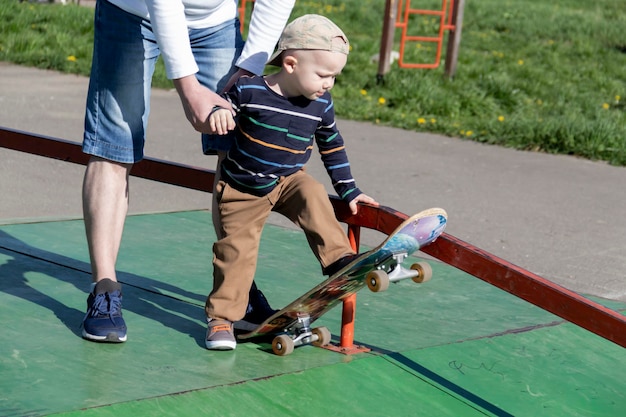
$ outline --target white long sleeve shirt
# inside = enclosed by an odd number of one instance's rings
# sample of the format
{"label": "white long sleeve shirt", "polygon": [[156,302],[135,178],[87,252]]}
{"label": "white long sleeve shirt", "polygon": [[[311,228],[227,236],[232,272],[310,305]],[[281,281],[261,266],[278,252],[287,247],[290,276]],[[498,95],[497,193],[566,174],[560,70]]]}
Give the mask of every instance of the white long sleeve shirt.
{"label": "white long sleeve shirt", "polygon": [[[108,0],[113,4],[130,13],[150,21],[164,60],[168,79],[178,79],[198,72],[198,67],[194,59],[189,41],[188,29],[214,27],[237,17],[237,1],[229,0]],[[296,0],[256,0],[245,46],[241,56],[236,62],[236,66],[258,75],[262,74],[264,66],[271,55],[293,8]]]}

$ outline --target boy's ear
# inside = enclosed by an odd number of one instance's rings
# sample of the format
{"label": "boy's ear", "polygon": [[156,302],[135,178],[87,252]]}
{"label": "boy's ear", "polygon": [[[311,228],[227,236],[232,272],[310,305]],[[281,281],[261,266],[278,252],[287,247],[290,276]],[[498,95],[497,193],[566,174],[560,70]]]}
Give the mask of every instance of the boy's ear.
{"label": "boy's ear", "polygon": [[290,73],[293,72],[298,62],[297,58],[295,56],[291,55],[285,55],[283,58],[282,62],[282,66],[284,70]]}

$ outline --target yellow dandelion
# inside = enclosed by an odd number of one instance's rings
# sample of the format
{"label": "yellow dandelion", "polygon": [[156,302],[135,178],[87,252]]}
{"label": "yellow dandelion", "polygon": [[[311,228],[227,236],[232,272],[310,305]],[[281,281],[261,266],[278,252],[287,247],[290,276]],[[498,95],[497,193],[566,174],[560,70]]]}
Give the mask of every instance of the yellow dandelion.
{"label": "yellow dandelion", "polygon": [[430,121],[431,124],[435,124],[436,123],[436,119],[435,118],[431,118]]}
{"label": "yellow dandelion", "polygon": [[520,65],[524,65],[524,61],[521,59],[517,61],[517,64]]}
{"label": "yellow dandelion", "polygon": [[621,98],[620,95],[616,95],[615,97],[615,101],[618,102],[619,102]]}
{"label": "yellow dandelion", "polygon": [[473,135],[473,131],[469,130],[465,132],[465,135],[468,137]]}
{"label": "yellow dandelion", "polygon": [[421,125],[425,123],[427,121],[423,118],[418,118],[417,121],[417,123]]}
{"label": "yellow dandelion", "polygon": [[74,62],[78,61],[77,60],[77,59],[74,55],[70,55],[67,57],[67,61]]}
{"label": "yellow dandelion", "polygon": [[499,122],[503,122],[505,119],[505,117],[501,115],[500,116],[499,115],[497,119]]}
{"label": "yellow dandelion", "polygon": [[462,136],[465,135],[465,130],[460,130],[459,132]]}
{"label": "yellow dandelion", "polygon": [[386,99],[384,97],[380,97],[378,100],[378,104],[383,105],[386,103]]}
{"label": "yellow dandelion", "polygon": [[368,94],[367,91],[368,90],[362,89],[361,88],[360,93],[361,95],[366,96]]}
{"label": "yellow dandelion", "polygon": [[602,108],[606,110],[609,109],[610,105],[607,103],[603,103],[602,106]]}

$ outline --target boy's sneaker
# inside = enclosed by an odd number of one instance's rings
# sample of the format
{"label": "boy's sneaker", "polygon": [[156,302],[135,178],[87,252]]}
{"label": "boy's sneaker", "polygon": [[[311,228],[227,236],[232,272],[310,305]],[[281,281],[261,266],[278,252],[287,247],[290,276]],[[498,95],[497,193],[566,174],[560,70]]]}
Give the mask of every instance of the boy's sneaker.
{"label": "boy's sneaker", "polygon": [[252,331],[268,318],[278,311],[271,308],[263,293],[257,288],[255,283],[253,282],[249,295],[249,301],[245,316],[242,320],[234,322],[234,327],[236,330],[245,332]]}
{"label": "boy's sneaker", "polygon": [[232,321],[219,319],[208,319],[208,326],[205,344],[207,349],[214,350],[232,350],[236,348],[236,340],[234,334]]}
{"label": "boy's sneaker", "polygon": [[341,258],[326,267],[322,269],[323,275],[331,276],[346,266],[354,260],[360,255],[358,254],[354,254],[352,255],[348,255]]}
{"label": "boy's sneaker", "polygon": [[82,327],[83,327],[82,334],[83,338],[93,341],[118,343],[127,341],[127,328],[124,320],[122,316],[122,299],[121,284],[109,279],[103,279],[95,285],[93,291],[89,295],[87,301],[87,312],[83,320]]}

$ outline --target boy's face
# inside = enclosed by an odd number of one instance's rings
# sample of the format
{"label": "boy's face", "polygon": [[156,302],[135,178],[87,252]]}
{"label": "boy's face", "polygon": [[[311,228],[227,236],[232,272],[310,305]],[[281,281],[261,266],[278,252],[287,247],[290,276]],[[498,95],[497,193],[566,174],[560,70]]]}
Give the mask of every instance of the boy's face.
{"label": "boy's face", "polygon": [[306,97],[312,101],[320,97],[334,86],[336,76],[340,74],[347,62],[347,55],[342,53],[318,50],[296,50],[290,54],[295,60],[291,68],[290,75],[292,86],[298,94]]}

